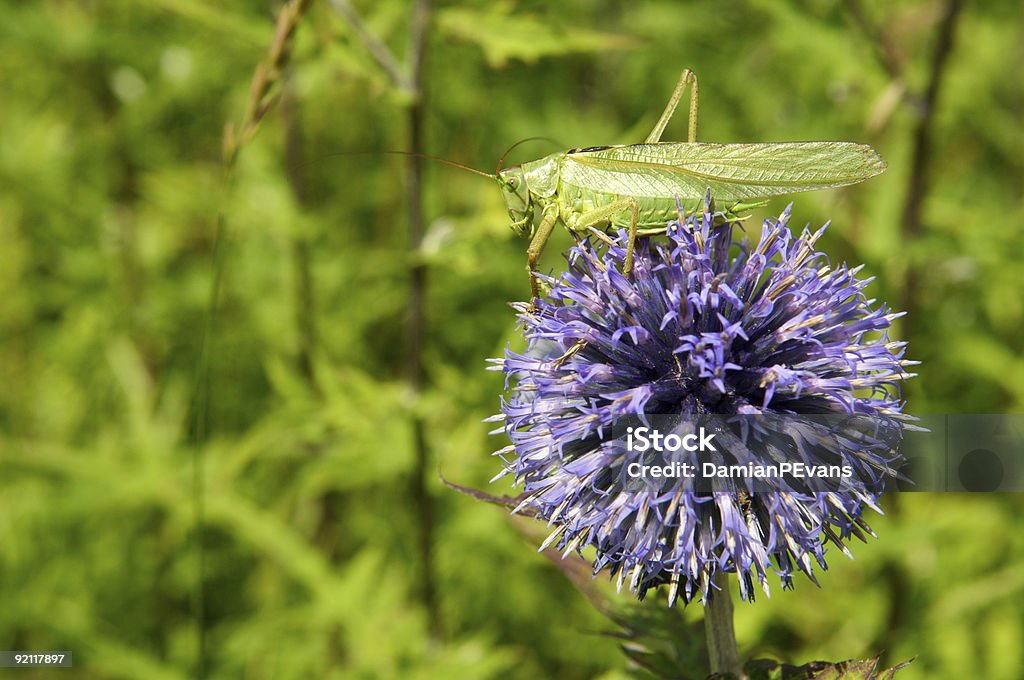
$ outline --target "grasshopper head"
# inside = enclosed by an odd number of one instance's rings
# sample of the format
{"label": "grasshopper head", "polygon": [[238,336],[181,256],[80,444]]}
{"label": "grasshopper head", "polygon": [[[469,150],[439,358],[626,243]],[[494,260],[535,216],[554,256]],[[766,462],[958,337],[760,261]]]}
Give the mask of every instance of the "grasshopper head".
{"label": "grasshopper head", "polygon": [[501,170],[498,174],[498,179],[508,211],[513,231],[519,236],[531,236],[533,229],[533,207],[529,190],[522,166],[515,166]]}

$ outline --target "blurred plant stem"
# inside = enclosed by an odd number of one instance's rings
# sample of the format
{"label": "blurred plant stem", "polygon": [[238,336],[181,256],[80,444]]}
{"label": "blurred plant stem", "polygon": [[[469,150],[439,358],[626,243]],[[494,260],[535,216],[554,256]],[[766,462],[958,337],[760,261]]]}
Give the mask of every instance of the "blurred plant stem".
{"label": "blurred plant stem", "polygon": [[[956,29],[964,4],[963,0],[943,0],[939,17],[936,36],[927,70],[928,78],[922,91],[910,91],[904,84],[911,66],[908,58],[900,58],[897,46],[885,30],[886,22],[875,22],[870,18],[859,0],[845,0],[845,4],[855,24],[870,44],[878,62],[895,84],[901,100],[908,104],[915,118],[911,142],[911,157],[901,221],[905,244],[910,245],[920,237],[924,229],[923,206],[929,192],[930,164],[932,153],[932,133],[938,101],[949,59],[954,47]],[[907,314],[903,321],[903,336],[913,342],[914,330],[913,324],[917,313],[919,285],[919,266],[914,260],[909,260],[901,307]],[[878,120],[890,119],[891,107],[883,107],[887,113]],[[877,121],[871,128],[882,123]]]}
{"label": "blurred plant stem", "polygon": [[[317,343],[316,309],[311,262],[310,234],[302,227],[291,232],[289,243],[293,277],[294,319],[297,343],[296,352],[296,367],[310,391],[322,402],[324,395],[315,374],[313,358]],[[305,138],[301,121],[300,103],[296,95],[291,70],[283,74],[281,109],[285,130],[284,150],[287,178],[297,206],[304,213],[308,209],[309,197],[308,181],[305,172]],[[336,567],[343,549],[340,527],[345,496],[335,489],[325,489],[314,501],[318,509],[318,518],[314,532],[317,546],[329,564]],[[342,632],[335,624],[327,632],[327,650],[333,666],[344,663],[344,646]],[[306,452],[310,457],[318,457],[325,451],[321,441],[307,443]]]}
{"label": "blurred plant stem", "polygon": [[408,378],[413,401],[412,420],[416,463],[411,483],[419,524],[419,549],[422,561],[423,577],[421,581],[422,594],[432,636],[436,639],[440,637],[441,629],[434,572],[433,538],[434,518],[433,500],[426,485],[430,465],[423,418],[418,406],[425,379],[423,352],[426,325],[424,306],[427,282],[426,264],[421,256],[423,236],[423,206],[422,191],[423,159],[419,154],[424,153],[423,129],[424,109],[424,51],[429,23],[430,0],[417,0],[414,6],[410,29],[409,66],[413,99],[407,113],[409,132],[409,150],[416,154],[406,158],[406,204],[408,212],[408,250],[412,260],[410,296],[408,302]]}
{"label": "blurred plant stem", "polygon": [[[928,67],[928,79],[922,92],[908,92],[901,85],[902,99],[909,104],[916,118],[911,140],[911,157],[901,221],[904,244],[910,247],[919,240],[925,229],[923,208],[930,189],[930,164],[932,156],[932,140],[937,104],[946,72],[946,67],[954,47],[957,24],[964,4],[962,0],[944,0]],[[911,602],[910,576],[903,562],[891,557],[881,568],[888,593],[889,609],[886,625],[873,642],[872,647],[885,650],[880,657],[884,665],[891,662],[890,654],[908,621]],[[872,23],[859,0],[846,0],[846,4],[858,26],[875,50],[876,58],[893,81],[901,83],[906,80],[908,60],[898,58],[895,45],[881,24]],[[914,325],[920,310],[921,264],[912,256],[907,263],[901,307],[907,314],[902,321],[902,334],[913,346],[917,330]],[[890,516],[898,516],[900,512],[900,494],[893,494],[887,503]]]}
{"label": "blurred plant stem", "polygon": [[282,7],[276,21],[274,37],[265,57],[257,66],[252,79],[245,112],[240,126],[236,129],[233,123],[226,123],[222,145],[222,158],[226,176],[230,177],[233,173],[238,154],[256,134],[260,123],[276,101],[278,94],[274,87],[279,81],[290,58],[292,38],[300,20],[312,4],[312,0],[292,0]]}
{"label": "blurred plant stem", "polygon": [[423,355],[426,333],[425,301],[427,286],[427,269],[421,253],[424,229],[423,200],[424,106],[424,53],[430,26],[431,0],[414,0],[410,18],[405,70],[387,46],[368,30],[359,15],[347,0],[330,0],[330,4],[349,25],[352,31],[388,77],[393,86],[409,95],[406,113],[406,122],[409,154],[405,162],[405,203],[407,214],[407,251],[410,264],[410,284],[406,320],[406,379],[410,396],[410,422],[413,440],[415,463],[410,482],[410,492],[416,513],[418,550],[421,564],[420,593],[428,618],[431,637],[435,640],[440,639],[442,628],[437,598],[434,558],[434,534],[435,512],[433,499],[427,487],[427,480],[430,469],[430,454],[420,402],[426,379]]}
{"label": "blurred plant stem", "polygon": [[[387,76],[394,87],[406,92],[414,94],[420,89],[421,82],[413,82],[416,78],[416,68],[410,68],[411,79],[403,71],[401,66],[388,47],[371,32],[367,28],[359,15],[347,0],[329,0],[330,6],[346,21],[357,38]],[[414,47],[416,42],[415,37],[417,30],[417,21],[414,14],[410,34],[413,39],[410,43],[410,48]],[[422,61],[422,54],[418,55],[410,51],[410,57],[418,61]],[[420,9],[417,3],[416,12]]]}
{"label": "blurred plant stem", "polygon": [[[914,130],[910,169],[902,222],[906,241],[909,245],[919,238],[923,230],[923,205],[929,190],[929,164],[932,154],[932,130],[936,105],[945,75],[945,69],[954,45],[956,27],[962,5],[962,0],[946,0],[943,10],[929,68],[929,78],[917,109],[917,122]],[[907,314],[904,323],[904,333],[908,340],[913,340],[913,322],[919,301],[917,300],[919,265],[912,260],[909,265],[902,308]]]}
{"label": "blurred plant stem", "polygon": [[[312,355],[316,340],[315,306],[312,276],[310,269],[310,251],[309,236],[300,228],[290,236],[290,249],[293,268],[295,321],[297,336],[297,366],[310,389],[318,396],[322,396],[314,376]],[[296,98],[290,72],[284,76],[282,106],[282,112],[285,123],[285,159],[288,181],[297,204],[303,210],[308,202],[307,182],[303,172],[304,162],[304,141],[299,112],[299,104]]]}
{"label": "blurred plant stem", "polygon": [[[192,493],[194,518],[193,537],[196,549],[196,586],[193,592],[193,609],[196,621],[197,650],[194,677],[201,679],[207,677],[208,649],[206,636],[205,585],[206,570],[204,545],[202,537],[206,521],[205,492],[201,446],[209,437],[210,384],[209,371],[223,269],[227,222],[223,208],[218,215],[212,249],[212,276],[189,417],[189,442],[193,451],[192,470]],[[274,38],[263,59],[257,66],[252,79],[245,112],[238,129],[229,121],[225,126],[222,141],[222,196],[230,189],[239,153],[255,136],[263,119],[278,98],[275,88],[290,59],[292,38],[300,20],[313,0],[293,0],[282,7],[276,20]]]}
{"label": "blurred plant stem", "polygon": [[[954,46],[956,26],[963,4],[961,0],[946,0],[932,53],[927,84],[917,107],[918,116],[912,139],[911,163],[902,220],[903,231],[906,244],[911,245],[920,239],[924,229],[923,207],[930,188],[929,166],[932,155],[932,140],[936,106],[946,71],[946,66]],[[909,613],[912,607],[910,583],[911,579],[904,562],[892,558],[883,567],[889,592],[890,607],[884,634],[875,641],[875,647],[883,650],[881,657],[883,664],[892,662],[893,639],[899,636],[909,621]],[[919,299],[921,264],[914,257],[908,263],[902,308],[906,313],[903,323],[903,336],[912,343],[916,332],[914,323],[921,304]],[[899,514],[898,494],[894,494],[890,513],[895,516]]]}
{"label": "blurred plant stem", "polygon": [[729,588],[729,580],[727,572],[717,571],[714,577],[711,596],[705,604],[704,624],[708,654],[712,673],[733,673],[739,678],[744,677],[736,642],[733,621],[733,605]]}

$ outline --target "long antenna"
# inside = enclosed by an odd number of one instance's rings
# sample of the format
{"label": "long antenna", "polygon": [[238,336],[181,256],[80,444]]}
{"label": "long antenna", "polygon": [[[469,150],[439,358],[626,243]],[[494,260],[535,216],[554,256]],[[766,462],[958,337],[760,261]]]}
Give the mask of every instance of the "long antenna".
{"label": "long antenna", "polygon": [[493,175],[453,161],[419,152],[405,151],[385,150],[383,151],[345,151],[328,154],[322,158],[337,156],[354,155],[365,155],[380,154],[410,156],[415,156],[438,162],[470,172],[491,179],[496,179],[498,175]]}
{"label": "long antenna", "polygon": [[515,143],[504,152],[498,161],[495,176],[497,176],[501,172],[505,160],[512,151],[519,146],[527,142],[541,140],[551,142],[559,147],[558,142],[548,137],[540,136],[533,136],[521,140]]}
{"label": "long antenna", "polygon": [[382,153],[393,155],[418,156],[464,170],[468,171],[475,174],[492,179],[497,179],[496,174],[490,174],[463,164],[446,159],[419,152],[401,151],[383,151]]}

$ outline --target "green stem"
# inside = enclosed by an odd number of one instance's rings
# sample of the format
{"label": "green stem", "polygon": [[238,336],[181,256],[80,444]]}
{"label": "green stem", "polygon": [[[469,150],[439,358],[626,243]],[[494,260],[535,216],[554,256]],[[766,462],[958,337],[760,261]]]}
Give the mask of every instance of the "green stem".
{"label": "green stem", "polygon": [[427,266],[422,257],[424,226],[423,183],[424,123],[426,111],[424,56],[430,22],[431,0],[416,0],[412,8],[408,54],[409,84],[414,97],[407,111],[410,155],[406,167],[406,194],[408,251],[412,264],[407,323],[407,380],[413,397],[412,428],[415,463],[411,484],[411,495],[416,508],[419,549],[422,573],[420,580],[421,594],[427,615],[431,641],[440,640],[443,631],[438,598],[434,550],[436,517],[434,501],[428,486],[432,473],[425,421],[418,404],[427,381],[424,357],[424,349],[427,339],[426,300],[427,283]]}
{"label": "green stem", "polygon": [[713,578],[713,584],[718,588],[713,588],[710,599],[705,605],[704,623],[706,636],[706,641],[712,673],[732,673],[739,678],[743,678],[743,673],[733,627],[733,605],[729,589],[728,573],[718,571]]}

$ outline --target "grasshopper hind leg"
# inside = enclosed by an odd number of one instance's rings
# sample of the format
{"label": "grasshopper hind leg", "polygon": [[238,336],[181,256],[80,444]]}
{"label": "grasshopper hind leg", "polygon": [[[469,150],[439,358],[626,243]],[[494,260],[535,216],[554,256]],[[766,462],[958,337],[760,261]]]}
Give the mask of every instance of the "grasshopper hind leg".
{"label": "grasshopper hind leg", "polygon": [[[577,242],[584,231],[589,231],[601,240],[613,246],[615,242],[605,234],[594,227],[604,222],[611,223],[614,217],[626,210],[630,210],[630,220],[628,226],[628,237],[622,272],[627,278],[631,275],[637,239],[639,215],[639,206],[635,198],[629,197],[579,215],[569,226],[570,231]],[[556,369],[583,350],[588,344],[585,339],[579,339],[560,356],[552,360],[552,367]],[[598,261],[598,265],[603,270],[603,266]]]}
{"label": "grasshopper hind leg", "polygon": [[650,134],[644,142],[649,144],[659,142],[666,127],[674,113],[688,84],[690,86],[690,96],[688,130],[688,137],[687,141],[691,143],[696,141],[699,91],[697,77],[690,69],[684,69],[669,101],[661,117]]}
{"label": "grasshopper hind leg", "polygon": [[[627,225],[628,231],[626,252],[624,258],[622,271],[623,275],[629,277],[632,271],[638,233],[639,211],[639,205],[634,197],[628,197],[579,215],[569,229],[575,233],[582,232],[604,222],[613,223],[613,218],[627,210],[630,212],[630,219]],[[602,234],[598,236],[607,243],[613,244],[611,239]]]}

